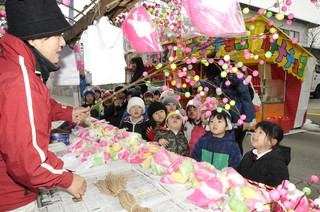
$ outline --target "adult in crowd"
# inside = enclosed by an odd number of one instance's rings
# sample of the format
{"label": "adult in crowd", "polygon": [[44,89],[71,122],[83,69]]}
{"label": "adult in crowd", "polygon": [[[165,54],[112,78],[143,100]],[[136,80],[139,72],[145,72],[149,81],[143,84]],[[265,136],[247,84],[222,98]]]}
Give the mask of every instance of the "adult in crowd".
{"label": "adult in crowd", "polygon": [[[135,82],[142,77],[143,73],[144,72],[146,71],[145,67],[143,63],[143,61],[141,57],[134,57],[130,60],[130,64],[134,72],[134,73],[131,79],[130,83],[134,83]],[[142,94],[143,94],[147,91],[147,87],[143,82],[138,84],[140,85]]]}
{"label": "adult in crowd", "polygon": [[[231,117],[231,121],[235,129],[235,137],[240,149],[242,155],[243,153],[243,148],[242,143],[247,131],[250,127],[250,123],[252,122],[255,117],[255,112],[250,93],[248,85],[244,84],[243,79],[239,79],[235,73],[228,73],[226,78],[221,77],[221,69],[217,63],[212,63],[206,67],[204,65],[204,70],[207,76],[207,81],[198,81],[197,84],[210,89],[214,89],[217,87],[221,87],[224,96],[228,97],[236,102],[236,105],[231,107],[230,111]],[[242,114],[246,115],[246,118],[241,126],[236,125],[238,120]],[[226,80],[228,80],[232,83],[229,86],[225,85]],[[214,58],[214,53],[207,56],[209,58]]]}
{"label": "adult in crowd", "polygon": [[[120,123],[123,116],[127,108],[127,103],[126,98],[127,90],[125,90],[116,94],[116,97],[112,104],[108,107],[105,107],[104,110],[104,116],[108,117],[109,121],[109,123],[117,127],[120,127]],[[124,88],[124,85],[118,85],[114,90],[114,92],[116,92]]]}
{"label": "adult in crowd", "polygon": [[19,211],[37,211],[36,199],[39,193],[39,188],[44,187],[50,189],[57,186],[67,189],[73,195],[78,198],[85,194],[86,188],[86,181],[80,176],[69,172],[63,168],[64,163],[53,153],[47,150],[50,138],[51,122],[59,120],[74,121],[82,121],[89,113],[89,108],[80,108],[64,107],[49,97],[50,93],[44,83],[51,71],[58,69],[57,63],[59,59],[59,53],[65,44],[62,33],[69,29],[70,25],[65,19],[55,0],[10,0],[5,2],[9,32],[0,39],[1,52],[0,59],[0,103],[0,198],[0,211],[14,210]]}

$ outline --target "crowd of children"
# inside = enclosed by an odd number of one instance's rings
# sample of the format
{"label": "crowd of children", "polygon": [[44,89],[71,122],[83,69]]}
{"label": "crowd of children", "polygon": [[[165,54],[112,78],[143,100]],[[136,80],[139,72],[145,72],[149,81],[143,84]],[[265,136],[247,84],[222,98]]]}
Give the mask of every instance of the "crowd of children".
{"label": "crowd of children", "polygon": [[[91,110],[91,116],[98,119],[104,119],[111,124],[120,128],[124,128],[129,131],[139,133],[147,141],[155,141],[164,148],[177,154],[190,157],[198,161],[205,161],[213,165],[220,170],[226,167],[231,167],[235,169],[246,178],[272,186],[280,184],[282,180],[289,179],[288,165],[290,161],[290,148],[278,145],[283,137],[283,131],[279,125],[265,121],[258,123],[254,132],[251,137],[251,142],[254,149],[245,154],[242,158],[242,153],[236,141],[235,131],[232,124],[232,114],[221,105],[215,97],[208,97],[204,99],[193,98],[187,102],[185,109],[178,100],[177,95],[172,89],[161,92],[160,88],[153,86],[149,86],[147,91],[143,93],[139,85],[124,91],[124,85],[119,85],[112,91],[107,91],[103,93],[99,87],[86,88],[83,93],[84,102],[83,106],[94,106]],[[112,92],[116,92],[115,97],[109,99],[101,104],[96,104],[98,100],[103,99],[111,95]],[[121,88],[123,92],[118,92]]]}

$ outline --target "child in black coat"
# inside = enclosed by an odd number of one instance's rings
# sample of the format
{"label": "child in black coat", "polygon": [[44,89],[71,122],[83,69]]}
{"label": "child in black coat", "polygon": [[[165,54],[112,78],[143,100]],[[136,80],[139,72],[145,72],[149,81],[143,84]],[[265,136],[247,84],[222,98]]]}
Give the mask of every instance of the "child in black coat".
{"label": "child in black coat", "polygon": [[130,132],[135,132],[141,134],[142,138],[147,141],[146,132],[148,124],[148,119],[143,115],[145,112],[145,105],[143,100],[139,97],[132,97],[129,101],[127,107],[127,111],[129,115],[125,118],[124,119],[123,123],[121,123],[120,128],[125,128]]}
{"label": "child in black coat", "polygon": [[285,147],[279,145],[283,137],[283,131],[281,127],[277,124],[266,121],[261,121],[256,125],[256,129],[251,138],[251,144],[255,149],[246,153],[243,158],[238,168],[238,172],[244,177],[248,179],[269,185],[274,187],[280,184],[284,180],[289,179],[288,165],[290,161],[290,154],[291,150],[290,147]]}

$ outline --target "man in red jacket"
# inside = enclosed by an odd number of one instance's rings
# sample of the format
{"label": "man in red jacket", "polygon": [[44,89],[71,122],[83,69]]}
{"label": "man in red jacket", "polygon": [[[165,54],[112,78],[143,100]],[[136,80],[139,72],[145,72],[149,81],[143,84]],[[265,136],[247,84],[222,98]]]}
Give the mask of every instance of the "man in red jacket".
{"label": "man in red jacket", "polygon": [[55,0],[9,0],[5,3],[9,28],[7,34],[0,38],[0,144],[0,211],[19,209],[23,211],[37,211],[36,201],[40,187],[51,188],[58,186],[65,188],[73,195],[78,198],[85,194],[86,188],[86,181],[80,176],[70,173],[63,168],[63,161],[56,157],[52,152],[48,151],[48,145],[50,138],[51,122],[59,120],[76,121],[83,120],[89,113],[89,108],[80,108],[64,107],[49,97],[49,91],[44,83],[48,79],[50,72],[58,69],[56,64],[59,59],[59,53],[65,44],[62,33],[69,29],[70,25],[65,19]]}

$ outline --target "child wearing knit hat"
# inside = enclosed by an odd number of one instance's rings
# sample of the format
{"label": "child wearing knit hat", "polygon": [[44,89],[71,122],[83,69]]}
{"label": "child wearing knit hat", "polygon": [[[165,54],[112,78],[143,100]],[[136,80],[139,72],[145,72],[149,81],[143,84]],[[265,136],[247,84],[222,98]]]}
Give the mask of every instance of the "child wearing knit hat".
{"label": "child wearing knit hat", "polygon": [[194,146],[201,136],[202,136],[207,132],[205,131],[209,131],[208,122],[209,115],[206,113],[211,113],[211,111],[215,109],[218,105],[218,101],[213,97],[209,98],[207,97],[205,102],[198,107],[197,119],[198,121],[197,125],[192,129],[190,138],[189,143],[190,153],[191,153],[194,147]]}
{"label": "child wearing knit hat", "polygon": [[203,135],[196,143],[190,157],[198,161],[205,161],[212,164],[219,170],[220,170],[226,167],[231,167],[235,169],[239,166],[242,156],[239,147],[235,141],[234,131],[231,124],[231,116],[229,112],[221,107],[219,107],[212,111],[209,120],[209,125],[210,131]]}
{"label": "child wearing knit hat", "polygon": [[158,102],[152,102],[148,108],[148,115],[149,119],[147,131],[147,137],[148,141],[154,141],[154,130],[165,126],[165,121],[167,114],[167,109],[162,103]]}
{"label": "child wearing knit hat", "polygon": [[120,128],[126,128],[127,130],[128,131],[133,132],[140,133],[143,139],[147,140],[146,133],[148,119],[144,116],[143,115],[145,112],[145,105],[143,100],[139,97],[132,97],[129,101],[127,107],[127,111],[129,115],[125,118],[124,119],[122,124],[121,122]]}
{"label": "child wearing knit hat", "polygon": [[189,156],[189,147],[188,142],[183,132],[183,129],[184,119],[182,115],[179,111],[173,111],[175,112],[171,112],[167,115],[166,122],[166,128],[160,128],[156,129],[154,135],[157,142],[168,150],[174,152],[183,156]]}

